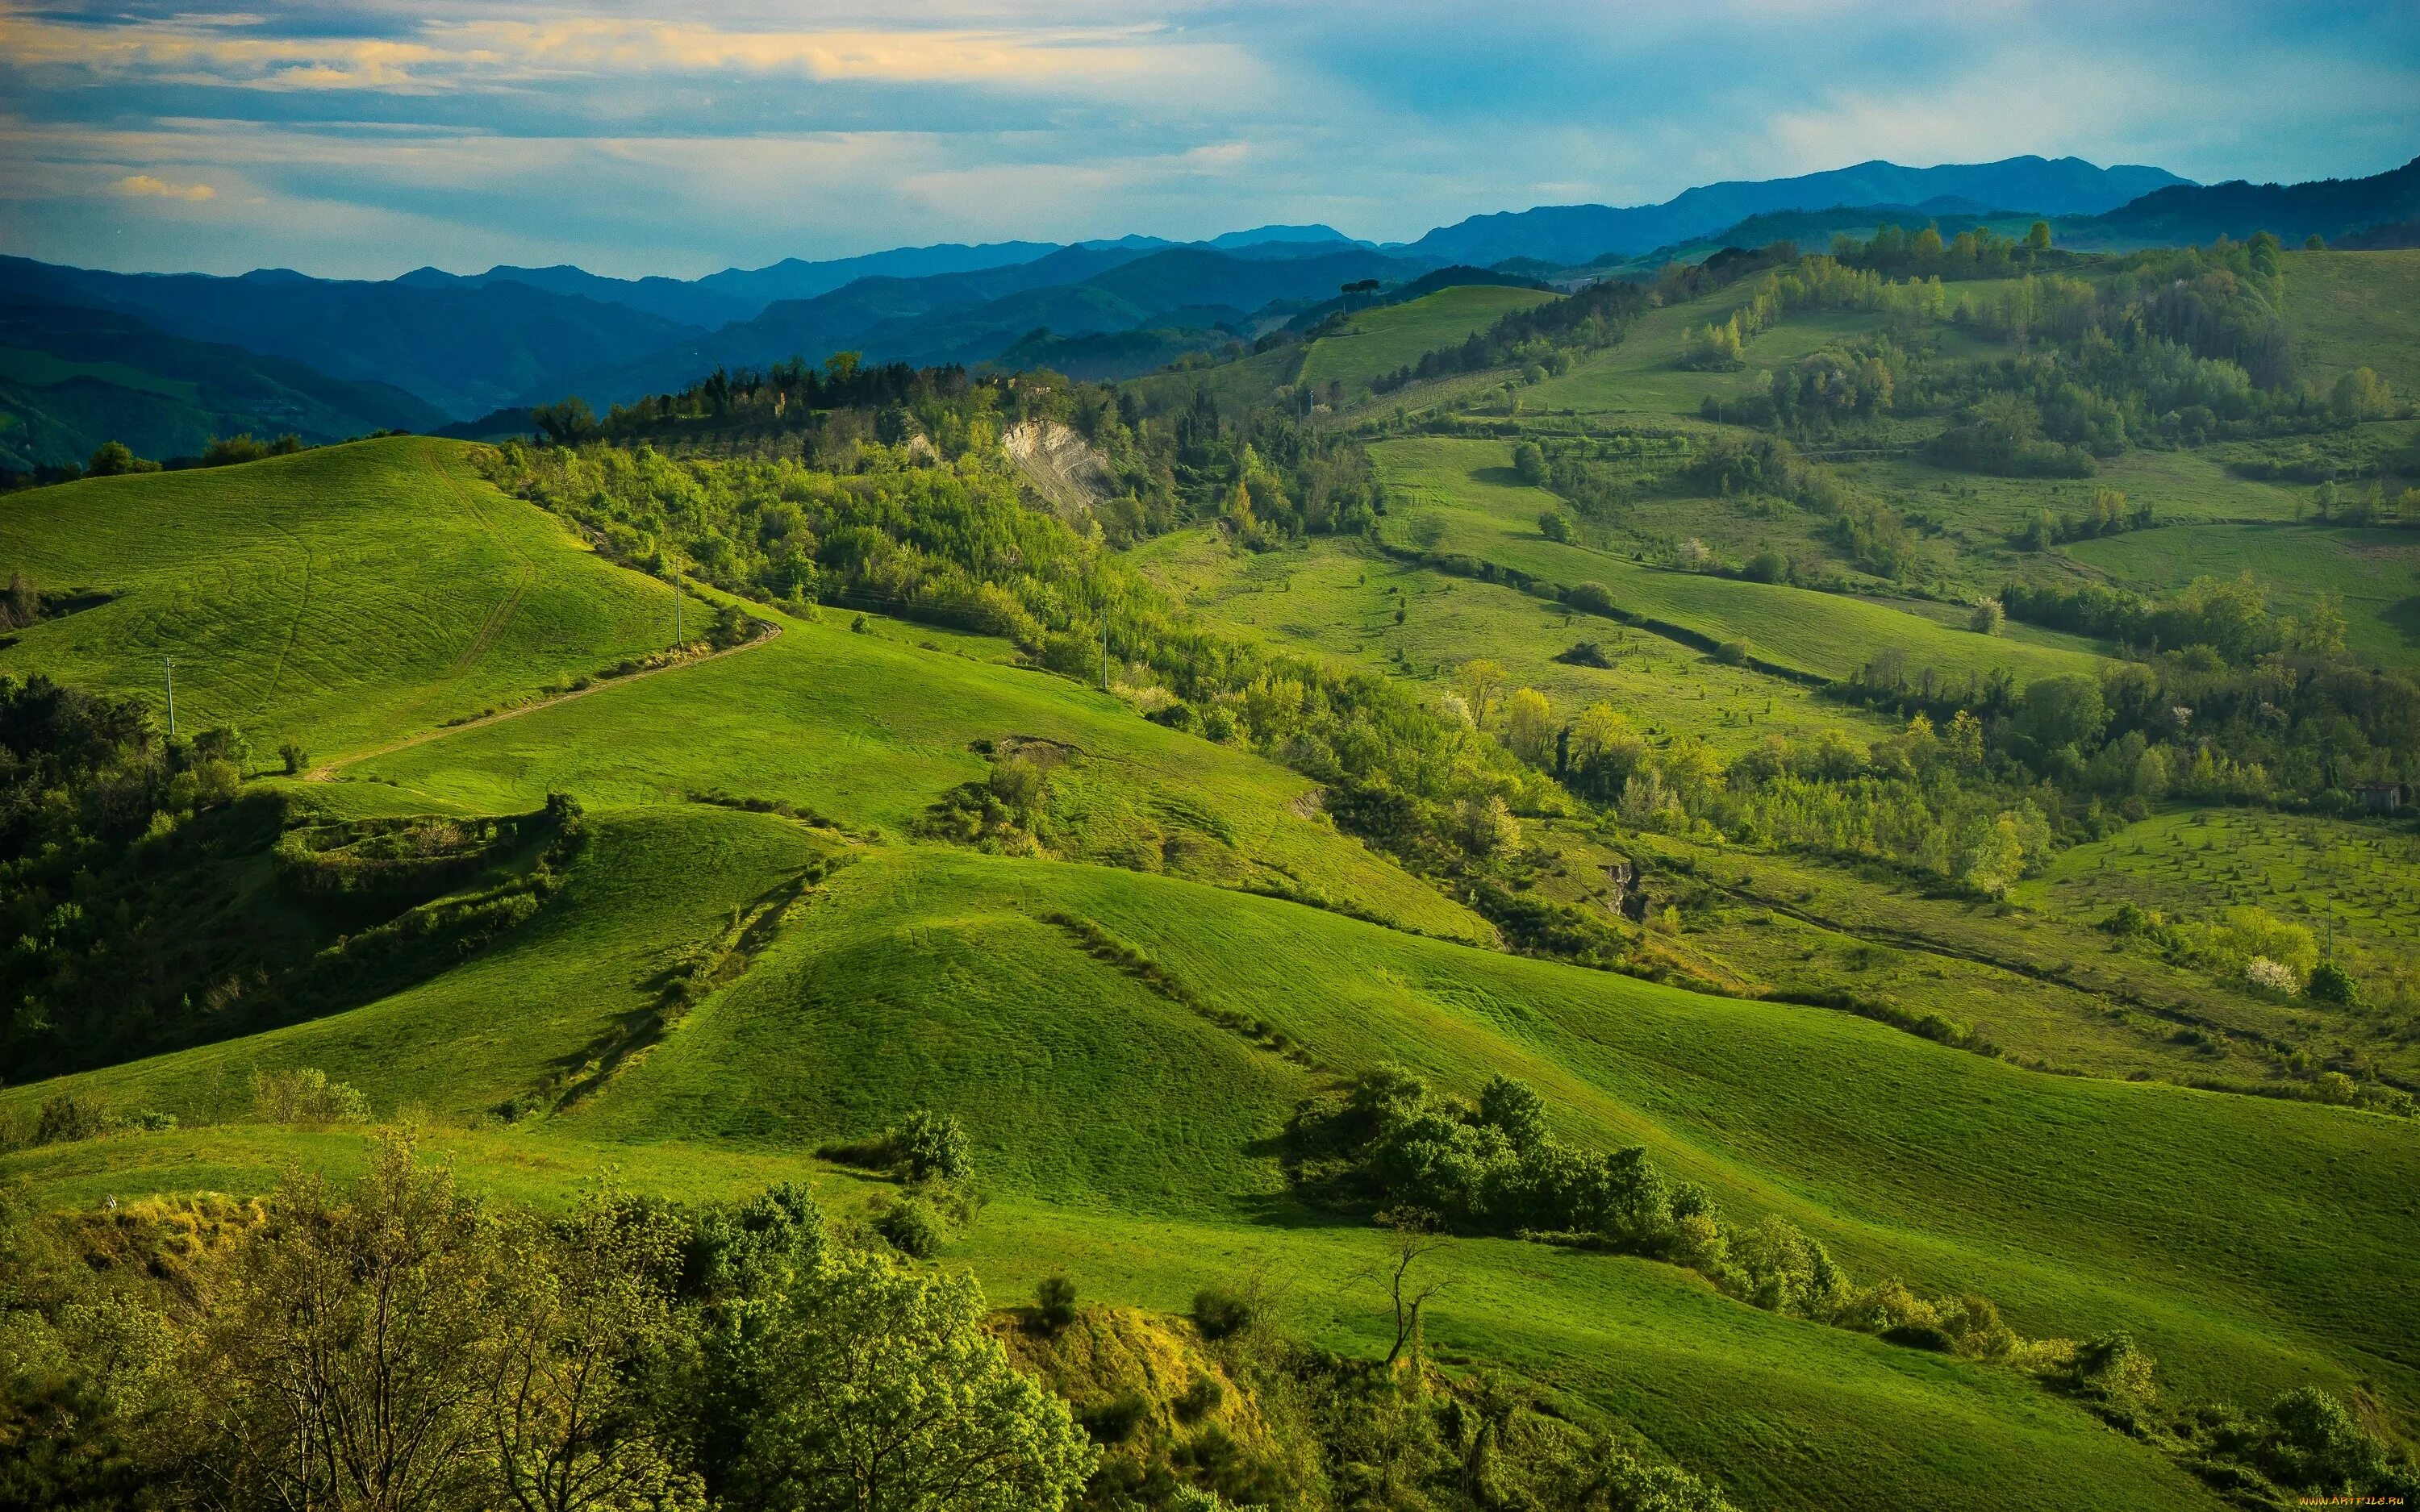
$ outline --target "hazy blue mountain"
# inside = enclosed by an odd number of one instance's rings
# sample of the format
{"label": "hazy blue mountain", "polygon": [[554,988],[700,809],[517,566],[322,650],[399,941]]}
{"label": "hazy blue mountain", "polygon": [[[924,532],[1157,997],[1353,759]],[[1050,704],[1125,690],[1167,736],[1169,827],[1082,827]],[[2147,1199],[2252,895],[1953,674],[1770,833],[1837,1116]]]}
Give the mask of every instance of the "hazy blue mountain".
{"label": "hazy blue mountain", "polygon": [[811,300],[779,302],[753,318],[624,363],[598,367],[522,394],[523,403],[547,402],[574,392],[601,407],[686,384],[716,368],[762,367],[796,355],[814,362],[841,349],[860,349],[869,360],[973,363],[987,361],[1042,331],[1066,337],[1149,329],[1183,314],[1188,328],[1241,319],[1273,302],[1327,298],[1343,284],[1372,277],[1392,282],[1426,272],[1427,263],[1346,244],[1299,256],[1268,257],[1187,245],[1145,252],[1129,246],[1070,247],[1023,265],[923,279],[867,278]]}
{"label": "hazy blue mountain", "polygon": [[1910,168],[1878,161],[1793,178],[1727,182],[1694,188],[1661,205],[1628,208],[1591,205],[1551,207],[1479,216],[1428,233],[1404,250],[1439,259],[1486,265],[1522,256],[1572,267],[1608,254],[1633,255],[1699,237],[1763,213],[1869,205],[1917,205],[1947,194],[1991,208],[2056,215],[2098,215],[2155,190],[2187,181],[2158,168],[2124,165],[2103,169],[2076,158],[2051,160],[2029,155],[1992,163]]}
{"label": "hazy blue mountain", "polygon": [[1064,249],[1055,242],[1011,241],[974,245],[953,243],[896,249],[836,259],[814,261],[788,258],[757,270],[728,269],[695,281],[697,286],[750,305],[751,316],[778,301],[811,299],[867,277],[908,279],[971,272],[1030,263]]}
{"label": "hazy blue mountain", "polygon": [[426,287],[479,286],[500,283],[515,283],[557,294],[568,295],[628,307],[679,324],[710,330],[755,315],[763,304],[698,283],[659,276],[631,280],[610,278],[567,264],[536,269],[500,265],[479,274],[456,275],[432,268],[418,269],[395,280],[398,284]]}
{"label": "hazy blue mountain", "polygon": [[445,421],[439,409],[391,385],[338,379],[292,360],[259,355],[236,347],[183,340],[121,313],[0,295],[0,468],[18,471],[84,460],[104,440],[120,440],[141,455],[156,458],[198,455],[211,439],[247,432],[266,440],[289,431],[313,443],[335,440],[385,429],[428,429]]}
{"label": "hazy blue mountain", "polygon": [[322,281],[279,270],[227,278],[194,274],[132,275],[64,268],[0,256],[0,291],[40,301],[117,310],[187,340],[225,343],[303,363],[334,378],[392,384],[460,419],[486,413],[556,374],[632,359],[694,333],[694,329],[627,307],[508,283],[422,286],[397,282]]}
{"label": "hazy blue mountain", "polygon": [[2401,167],[2365,178],[2322,180],[2291,185],[2254,184],[2239,180],[2206,186],[2175,186],[2158,190],[2124,206],[2076,224],[2061,223],[2061,241],[2077,247],[2207,242],[2223,234],[2240,239],[2265,229],[2293,245],[2315,234],[2331,240],[2420,216],[2420,158]]}

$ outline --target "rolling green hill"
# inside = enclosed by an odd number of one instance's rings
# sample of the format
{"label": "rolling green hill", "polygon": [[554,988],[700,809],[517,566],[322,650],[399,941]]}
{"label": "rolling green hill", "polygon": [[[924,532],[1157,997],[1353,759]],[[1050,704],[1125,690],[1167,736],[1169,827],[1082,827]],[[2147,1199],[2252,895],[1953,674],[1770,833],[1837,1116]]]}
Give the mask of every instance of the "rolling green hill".
{"label": "rolling green hill", "polygon": [[42,590],[109,594],[102,605],[27,628],[0,652],[0,672],[39,671],[90,687],[159,693],[164,714],[163,658],[175,657],[179,728],[234,723],[265,750],[288,734],[307,737],[316,754],[334,755],[408,734],[600,671],[672,643],[673,597],[665,586],[606,563],[553,518],[500,494],[474,472],[460,443],[392,439],[327,448],[226,469],[95,479],[0,499],[0,565],[26,574]]}
{"label": "rolling green hill", "polygon": [[1422,353],[1454,345],[1512,311],[1530,308],[1555,296],[1538,290],[1469,285],[1445,289],[1403,303],[1381,307],[1352,316],[1344,332],[1313,341],[1301,371],[1301,380],[1322,385],[1338,382],[1354,391],[1417,360]]}
{"label": "rolling green hill", "polygon": [[[2420,1427],[2420,1148],[2413,1145],[2409,837],[2353,812],[2347,776],[2409,768],[2402,650],[2401,534],[2296,523],[2297,488],[2226,471],[2273,439],[2258,431],[2130,447],[2090,478],[1978,477],[1916,449],[1947,414],[1863,416],[1820,437],[1865,501],[1790,492],[1778,446],[1735,488],[1692,460],[1766,439],[1699,407],[1880,325],[1862,311],[1792,316],[1750,342],[1744,373],[1678,369],[1680,332],[1731,308],[1741,288],[1666,304],[1544,383],[1408,394],[1421,414],[1301,417],[1260,407],[1281,381],[1365,383],[1545,295],[1472,286],[1356,316],[1345,333],[1103,389],[1034,378],[790,417],[764,393],[765,435],[632,424],[632,453],[519,451],[399,437],[209,471],[91,480],[0,499],[0,571],[31,577],[43,616],[0,643],[0,672],[145,695],[173,655],[181,730],[225,721],[313,752],[305,778],[247,777],[296,825],[547,813],[566,839],[510,918],[341,1011],[0,1091],[0,1175],[52,1209],[361,1169],[366,1132],[270,1122],[255,1073],[322,1070],[496,1197],[558,1210],[589,1181],[694,1201],[803,1180],[842,1222],[872,1221],[899,1191],[845,1148],[927,1108],[964,1126],[977,1177],[937,1259],[972,1268],[999,1305],[1062,1273],[1087,1303],[1179,1312],[1205,1286],[1262,1286],[1288,1335],[1366,1361],[1389,1348],[1384,1234],[1290,1143],[1290,1119],[1387,1065],[1468,1099],[1502,1073],[1535,1088],[1553,1136],[1591,1156],[1633,1149],[1723,1214],[1722,1243],[1803,1229],[1855,1279],[1987,1299],[2029,1345],[1984,1358],[1921,1330],[1768,1308],[1619,1236],[1468,1226],[1434,1264],[1425,1344],[1458,1380],[1499,1369],[1621,1425],[1751,1508],[2220,1508],[2227,1465],[2195,1462],[2176,1434],[2316,1386],[2395,1447]],[[2297,615],[2322,587],[2344,593],[2355,661],[2281,638],[2120,664],[2117,644],[1990,622],[1961,597],[2015,575],[2159,593],[2243,565]],[[1138,543],[1026,507],[991,452],[992,422],[1063,424],[1116,462]],[[2138,492],[2162,527],[2021,545],[2031,514],[2086,506],[2094,483]],[[2053,1362],[2122,1332],[2158,1361],[2148,1398],[2101,1397]],[[2340,909],[2348,985],[2327,996],[2314,947],[2284,986],[2246,967]],[[681,612],[744,611],[769,634],[618,677],[668,642]],[[1788,545],[1795,583],[1683,569],[1690,542]],[[5,916],[20,958],[76,964],[49,894]],[[1848,565],[1867,506],[1904,514],[1914,567]],[[130,868],[201,820],[189,801],[131,821]],[[10,844],[74,808],[65,791],[0,817]],[[64,1095],[121,1120],[33,1137]],[[396,933],[472,903],[477,882],[404,908]],[[1961,328],[1924,335],[1950,362],[2010,350]],[[683,595],[603,553],[714,583]],[[1583,612],[1556,592],[1601,583],[1618,617]],[[57,864],[56,897],[106,897]],[[1845,686],[1896,658],[1905,685]]]}
{"label": "rolling green hill", "polygon": [[1549,540],[1538,532],[1537,517],[1559,502],[1552,494],[1521,484],[1512,469],[1509,447],[1502,442],[1425,438],[1384,441],[1372,448],[1380,471],[1403,501],[1388,517],[1388,539],[1402,545],[1413,521],[1431,515],[1445,527],[1435,549],[1512,567],[1563,586],[1584,581],[1603,582],[1619,609],[1717,641],[1745,639],[1755,656],[1786,668],[1837,679],[1847,678],[1885,647],[1900,649],[1913,674],[1928,667],[1953,680],[2005,668],[2021,681],[2090,668],[2092,658],[2071,650],[1974,635],[1869,600],[1780,585],[1749,582],[1650,566],[1584,546]]}

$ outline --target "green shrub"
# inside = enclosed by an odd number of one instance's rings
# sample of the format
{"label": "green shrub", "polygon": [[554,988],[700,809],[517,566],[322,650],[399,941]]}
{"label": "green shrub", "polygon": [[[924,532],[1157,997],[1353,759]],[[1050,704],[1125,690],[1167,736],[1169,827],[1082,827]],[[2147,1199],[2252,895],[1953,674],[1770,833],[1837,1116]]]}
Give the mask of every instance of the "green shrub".
{"label": "green shrub", "polygon": [[898,1158],[910,1180],[923,1181],[930,1180],[959,1180],[972,1173],[970,1148],[962,1127],[954,1117],[937,1115],[920,1108],[908,1115],[894,1132]]}
{"label": "green shrub", "polygon": [[74,1142],[95,1137],[106,1131],[109,1121],[106,1106],[97,1099],[71,1091],[62,1091],[46,1100],[39,1109],[32,1142],[38,1146]]}
{"label": "green shrub", "polygon": [[1037,1284],[1035,1317],[1045,1332],[1055,1335],[1072,1324],[1077,1315],[1077,1289],[1073,1282],[1063,1274],[1052,1274]]}
{"label": "green shrub", "polygon": [[308,1066],[268,1073],[253,1072],[252,1085],[254,1115],[262,1121],[306,1126],[364,1122],[369,1115],[364,1095],[347,1084],[331,1081],[323,1071]]}
{"label": "green shrub", "polygon": [[1107,1444],[1120,1443],[1130,1438],[1149,1414],[1149,1403],[1138,1393],[1130,1388],[1107,1400],[1080,1407],[1076,1413],[1078,1421],[1095,1441]]}
{"label": "green shrub", "polygon": [[911,1197],[890,1204],[873,1222],[876,1232],[903,1255],[918,1259],[927,1259],[938,1254],[948,1239],[947,1230],[931,1207],[919,1198]]}
{"label": "green shrub", "polygon": [[281,743],[278,749],[285,774],[289,777],[301,776],[308,766],[309,756],[306,748],[297,740],[289,738]]}
{"label": "green shrub", "polygon": [[1223,1286],[1214,1286],[1198,1291],[1193,1301],[1192,1315],[1201,1333],[1207,1338],[1214,1340],[1228,1338],[1249,1328],[1256,1319],[1257,1310],[1250,1300],[1236,1290]]}
{"label": "green shrub", "polygon": [[1214,1412],[1223,1403],[1225,1396],[1224,1386],[1215,1378],[1207,1375],[1197,1376],[1186,1391],[1173,1399],[1172,1407],[1177,1418],[1187,1423],[1195,1422]]}
{"label": "green shrub", "polygon": [[1745,640],[1731,640],[1720,642],[1714,653],[1715,659],[1725,665],[1735,666],[1746,665],[1751,655],[1750,643]]}
{"label": "green shrub", "polygon": [[2311,970],[2306,984],[2306,991],[2312,999],[2348,1007],[2358,1006],[2360,1000],[2359,984],[2342,966],[2332,961],[2323,961]]}
{"label": "green shrub", "polygon": [[1602,583],[1591,580],[1572,585],[1564,590],[1561,596],[1566,604],[1580,611],[1608,616],[1615,615],[1616,609],[1610,591]]}

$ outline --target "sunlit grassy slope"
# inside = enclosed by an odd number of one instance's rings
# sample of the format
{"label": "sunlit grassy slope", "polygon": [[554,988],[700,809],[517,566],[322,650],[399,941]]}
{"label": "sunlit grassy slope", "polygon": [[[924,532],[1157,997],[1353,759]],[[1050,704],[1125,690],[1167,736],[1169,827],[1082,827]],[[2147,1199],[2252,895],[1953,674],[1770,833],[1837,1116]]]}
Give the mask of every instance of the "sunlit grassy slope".
{"label": "sunlit grassy slope", "polygon": [[[1734,1212],[1782,1212],[1826,1238],[1860,1272],[1986,1290],[2031,1332],[2133,1327],[2164,1359],[2173,1388],[2250,1396],[2365,1372],[2396,1400],[2411,1393],[2412,1213],[2377,1194],[2420,1190],[2420,1164],[2397,1122],[2335,1110],[2025,1072],[1825,1011],[1701,997],[1623,979],[1424,940],[1293,904],[1112,870],[893,847],[835,872],[754,966],[586,1103],[513,1135],[462,1136],[450,1146],[480,1180],[543,1190],[604,1159],[644,1186],[693,1193],[797,1166],[814,1147],[932,1104],[967,1119],[996,1201],[960,1252],[1009,1285],[1063,1265],[1093,1294],[1175,1306],[1195,1285],[1264,1262],[1295,1278],[1310,1327],[1343,1339],[1367,1327],[1371,1303],[1345,1287],[1373,1244],[1288,1202],[1263,1143],[1325,1073],[1265,1050],[1081,951],[1052,914],[1082,918],[1158,962],[1200,1003],[1261,1018],[1326,1069],[1402,1059],[1465,1091],[1498,1069],[1540,1086],[1567,1135],[1595,1145],[1646,1141],[1675,1174],[1707,1182]],[[1445,1348],[1551,1371],[1773,1505],[1883,1505],[1900,1496],[1992,1495],[1994,1505],[2196,1505],[2166,1468],[2015,1378],[1754,1312],[1660,1265],[1506,1243],[1466,1245],[1434,1327]],[[713,814],[715,866],[690,842],[650,840],[697,814],[612,818],[582,872],[636,871],[628,885],[585,876],[565,905],[592,921],[535,926],[512,961],[520,995],[469,978],[453,989],[492,1006],[482,1034],[429,990],[318,1025],[310,1055],[356,1077],[380,1105],[443,1104],[466,1080],[491,1096],[550,1057],[506,1051],[525,1007],[647,965],[597,945],[710,927],[718,910],[804,854],[782,819]],[[70,1194],[196,1184],[258,1186],[298,1146],[209,1129],[11,1157],[8,1165]],[[90,1082],[165,1107],[206,1108],[228,1077],[224,1057],[197,1051]],[[672,842],[670,856],[613,847]]]}
{"label": "sunlit grassy slope", "polygon": [[1558,296],[1539,290],[1486,285],[1463,285],[1444,289],[1401,304],[1385,306],[1354,316],[1344,332],[1313,342],[1303,364],[1302,380],[1319,384],[1341,382],[1350,389],[1363,389],[1376,379],[1417,361],[1424,353],[1456,345],[1512,312],[1530,308]]}
{"label": "sunlit grassy slope", "polygon": [[837,614],[811,622],[781,618],[786,633],[756,649],[365,761],[345,775],[388,780],[440,799],[500,810],[527,810],[558,789],[604,806],[649,803],[703,793],[790,803],[851,827],[904,831],[950,789],[988,772],[973,744],[1024,736],[1064,746],[1072,758],[1054,770],[1050,809],[1055,833],[1069,853],[1148,871],[1173,869],[1218,882],[1306,895],[1427,933],[1478,939],[1493,937],[1485,923],[1333,829],[1303,801],[1314,785],[1271,762],[1145,722],[1120,702],[1057,677],[850,631]]}
{"label": "sunlit grassy slope", "polygon": [[86,589],[116,594],[109,603],[22,631],[0,654],[0,672],[43,671],[81,686],[145,693],[163,705],[163,658],[174,657],[179,728],[232,722],[265,751],[287,735],[305,736],[317,755],[361,748],[669,644],[673,637],[671,590],[604,562],[551,516],[503,495],[475,474],[459,442],[393,438],[332,447],[234,468],[89,480],[0,499],[0,571],[23,571],[44,592]]}
{"label": "sunlit grassy slope", "polygon": [[1446,527],[1436,548],[1506,565],[1562,585],[1590,580],[1605,583],[1619,608],[1719,640],[1745,639],[1757,658],[1834,679],[1850,677],[1885,647],[1901,650],[1911,676],[1929,667],[1952,679],[2005,668],[2020,681],[2094,668],[2096,659],[2080,652],[1973,634],[1874,602],[1788,586],[1754,583],[1643,565],[1614,554],[1547,539],[1538,529],[1539,515],[1560,502],[1550,492],[1522,485],[1511,468],[1509,444],[1492,440],[1420,438],[1381,441],[1370,449],[1395,502],[1384,526],[1388,538],[1400,544],[1422,514],[1434,514]]}

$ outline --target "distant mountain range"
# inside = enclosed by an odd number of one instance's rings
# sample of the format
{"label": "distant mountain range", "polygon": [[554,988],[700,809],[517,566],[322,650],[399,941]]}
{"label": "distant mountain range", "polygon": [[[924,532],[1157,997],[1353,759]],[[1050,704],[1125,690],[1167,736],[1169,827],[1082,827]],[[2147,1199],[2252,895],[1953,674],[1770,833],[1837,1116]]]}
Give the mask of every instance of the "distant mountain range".
{"label": "distant mountain range", "polygon": [[0,469],[15,471],[84,460],[104,440],[120,440],[147,457],[198,455],[212,438],[250,433],[264,440],[290,432],[309,442],[326,442],[383,429],[428,430],[445,422],[440,410],[392,385],[338,380],[302,363],[230,346],[186,341],[125,315],[87,307],[50,304],[0,295]]}
{"label": "distant mountain range", "polygon": [[1916,205],[1949,195],[1976,207],[2054,215],[2090,215],[2108,210],[2158,189],[2190,182],[2160,168],[2123,165],[2104,169],[2072,157],[2054,160],[2026,156],[1983,164],[1909,168],[1879,161],[1793,178],[1721,183],[1691,189],[1660,205],[1629,208],[1580,205],[1476,216],[1429,233],[1404,250],[1439,261],[1488,265],[1523,257],[1567,266],[1583,265],[1608,254],[1633,255],[1705,236],[1757,215],[1845,206]]}
{"label": "distant mountain range", "polygon": [[2321,180],[2292,185],[2255,184],[2238,180],[2207,186],[2178,186],[2159,190],[2088,221],[2059,225],[2063,241],[2077,246],[2205,243],[2223,234],[2240,240],[2264,229],[2295,245],[2315,235],[2331,242],[2420,216],[2420,157],[2399,168],[2365,178]]}
{"label": "distant mountain range", "polygon": [[681,386],[709,372],[854,348],[877,361],[1046,363],[1093,378],[1116,378],[1371,297],[1337,298],[1340,286],[1377,281],[1388,298],[1437,278],[1531,280],[1653,265],[1716,247],[1794,239],[1812,248],[1886,221],[1959,229],[2047,217],[2065,246],[2094,248],[2195,241],[2270,229],[2289,239],[2408,241],[2420,207],[2420,162],[2370,178],[2296,185],[2193,184],[2161,169],[2021,156],[1993,163],[1912,168],[1878,162],[1793,178],[1704,185],[1654,207],[1563,206],[1473,217],[1405,243],[1373,245],[1323,224],[1267,225],[1187,244],[1139,235],[1064,245],[1022,241],[903,248],[821,262],[794,259],[693,279],[606,277],[574,267],[498,267],[468,275],[424,268],[387,282],[321,280],[277,269],[233,277],[105,273],[0,256],[0,459],[63,460],[99,428],[157,449],[189,450],[211,433],[292,429],[311,440],[387,426],[496,428],[498,413],[577,393],[599,407]]}

